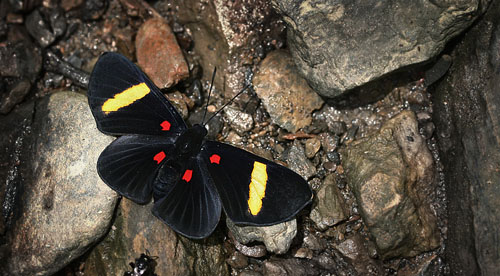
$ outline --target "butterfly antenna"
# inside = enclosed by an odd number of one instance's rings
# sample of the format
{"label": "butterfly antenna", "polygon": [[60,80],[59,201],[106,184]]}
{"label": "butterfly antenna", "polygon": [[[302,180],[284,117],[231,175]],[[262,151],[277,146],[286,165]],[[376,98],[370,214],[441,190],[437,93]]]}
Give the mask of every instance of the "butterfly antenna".
{"label": "butterfly antenna", "polygon": [[250,87],[250,84],[247,84],[244,88],[237,93],[232,99],[225,104],[215,113],[208,119],[206,123],[207,123],[219,113],[228,105],[234,101],[237,97]]}
{"label": "butterfly antenna", "polygon": [[214,70],[212,76],[210,88],[209,87],[209,92],[207,101],[203,117],[202,121],[202,125],[205,125],[205,123],[203,123],[205,119],[207,112],[209,102],[212,90],[215,77],[216,73],[216,67],[214,67]]}

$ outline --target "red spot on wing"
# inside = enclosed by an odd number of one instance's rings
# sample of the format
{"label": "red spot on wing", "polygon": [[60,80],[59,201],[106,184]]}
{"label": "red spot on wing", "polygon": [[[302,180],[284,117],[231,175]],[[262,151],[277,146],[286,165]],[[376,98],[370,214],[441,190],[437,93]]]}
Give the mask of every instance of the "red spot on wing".
{"label": "red spot on wing", "polygon": [[215,154],[213,154],[210,158],[210,162],[213,163],[219,164],[221,157],[219,155]]}
{"label": "red spot on wing", "polygon": [[160,164],[162,160],[166,157],[166,155],[162,150],[161,152],[157,153],[154,157],[153,159],[159,164]]}
{"label": "red spot on wing", "polygon": [[186,180],[184,181],[189,182],[191,180],[192,176],[192,170],[188,170],[190,169],[186,170],[182,178],[182,180]]}
{"label": "red spot on wing", "polygon": [[161,126],[163,131],[169,131],[171,126],[171,124],[167,121],[166,120],[164,121],[159,125]]}

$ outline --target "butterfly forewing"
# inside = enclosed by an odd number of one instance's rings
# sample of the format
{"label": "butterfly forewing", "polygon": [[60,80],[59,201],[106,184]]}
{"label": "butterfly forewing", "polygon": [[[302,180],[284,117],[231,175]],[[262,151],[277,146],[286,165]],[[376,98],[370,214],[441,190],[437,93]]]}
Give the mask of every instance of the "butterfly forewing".
{"label": "butterfly forewing", "polygon": [[201,155],[207,166],[221,199],[223,207],[228,217],[235,223],[253,225],[270,225],[289,220],[311,201],[312,195],[310,187],[303,178],[291,170],[287,168],[248,152],[226,144],[210,141],[206,141],[202,150]]}
{"label": "butterfly forewing", "polygon": [[139,135],[126,135],[118,138],[107,147],[101,154],[98,160],[97,167],[100,176],[106,184],[122,195],[138,203],[144,204],[151,200],[152,188],[153,182],[161,165],[164,160],[168,159],[170,153],[173,146],[174,139],[170,137]]}
{"label": "butterfly forewing", "polygon": [[[167,181],[176,181],[176,183],[154,183],[156,187],[167,187],[168,193],[155,202],[153,209],[153,214],[159,218],[177,232],[191,238],[204,238],[211,234],[217,225],[221,212],[221,205],[219,196],[207,169],[205,164],[197,157],[192,157],[180,170],[176,179],[159,177],[156,182]],[[160,170],[170,170],[166,166]]]}
{"label": "butterfly forewing", "polygon": [[186,125],[178,113],[159,90],[137,66],[121,55],[116,53],[104,53],[96,64],[90,77],[88,93],[89,104],[98,126],[99,130],[105,133],[114,135],[133,134],[167,135],[171,132],[186,129]]}

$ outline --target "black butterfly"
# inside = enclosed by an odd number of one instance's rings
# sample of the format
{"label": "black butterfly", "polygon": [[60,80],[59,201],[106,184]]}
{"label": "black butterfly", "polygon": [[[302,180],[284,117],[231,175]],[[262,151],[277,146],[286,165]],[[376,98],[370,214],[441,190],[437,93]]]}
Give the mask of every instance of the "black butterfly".
{"label": "black butterfly", "polygon": [[104,53],[98,60],[91,75],[88,92],[89,104],[100,131],[112,135],[121,135],[102,152],[97,163],[98,173],[105,183],[120,194],[140,204],[145,204],[154,198],[153,214],[179,233],[191,238],[204,238],[211,234],[217,225],[223,208],[227,216],[236,224],[257,225],[262,226],[276,224],[290,219],[311,201],[312,195],[311,189],[303,178],[289,169],[248,152],[226,144],[205,139],[207,132],[204,126],[198,124],[189,128],[176,110],[160,91],[138,67],[120,54],[112,53]]}

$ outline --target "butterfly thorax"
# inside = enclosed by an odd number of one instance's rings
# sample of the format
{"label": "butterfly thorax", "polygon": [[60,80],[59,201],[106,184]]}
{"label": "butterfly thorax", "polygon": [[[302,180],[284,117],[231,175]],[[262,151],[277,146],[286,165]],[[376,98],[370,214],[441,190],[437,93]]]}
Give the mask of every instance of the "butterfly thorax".
{"label": "butterfly thorax", "polygon": [[174,146],[173,156],[178,160],[185,160],[189,158],[194,156],[199,153],[203,142],[204,137],[207,135],[207,131],[204,126],[197,124],[187,129],[176,139]]}

